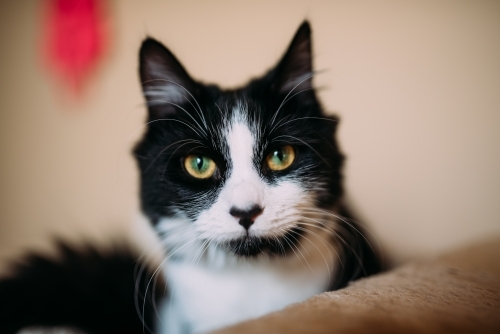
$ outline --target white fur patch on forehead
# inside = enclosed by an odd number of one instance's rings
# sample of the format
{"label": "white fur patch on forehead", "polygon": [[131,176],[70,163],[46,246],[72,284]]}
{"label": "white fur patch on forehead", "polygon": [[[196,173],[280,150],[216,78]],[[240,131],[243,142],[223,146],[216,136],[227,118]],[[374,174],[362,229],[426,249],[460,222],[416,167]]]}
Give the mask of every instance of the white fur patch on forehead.
{"label": "white fur patch on forehead", "polygon": [[252,169],[252,160],[255,143],[255,139],[247,123],[237,122],[231,125],[227,135],[227,142],[229,147],[229,151],[232,164],[233,170],[242,171],[246,169]]}
{"label": "white fur patch on forehead", "polygon": [[258,205],[262,205],[262,183],[253,164],[253,157],[256,143],[256,139],[251,125],[248,123],[248,119],[241,104],[238,104],[234,111],[226,137],[229,149],[229,159],[231,160],[232,170],[227,185],[227,193],[230,197],[231,205],[243,209],[249,206]]}
{"label": "white fur patch on forehead", "polygon": [[230,157],[234,171],[242,171],[246,169],[252,169],[252,161],[256,139],[252,130],[253,126],[250,126],[246,112],[246,105],[240,102],[238,102],[234,108],[232,118],[231,118],[226,137],[229,149]]}
{"label": "white fur patch on forehead", "polygon": [[247,113],[247,105],[241,101],[237,101],[235,107],[234,105],[231,121],[231,123],[248,123],[247,118],[248,120]]}

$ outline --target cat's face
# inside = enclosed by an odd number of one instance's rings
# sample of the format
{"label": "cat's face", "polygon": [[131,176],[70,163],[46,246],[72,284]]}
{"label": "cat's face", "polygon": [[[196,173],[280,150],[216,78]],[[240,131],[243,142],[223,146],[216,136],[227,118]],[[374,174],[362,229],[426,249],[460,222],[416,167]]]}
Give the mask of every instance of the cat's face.
{"label": "cat's face", "polygon": [[195,240],[207,244],[211,242],[219,247],[241,256],[254,256],[262,253],[281,254],[291,247],[314,222],[310,217],[321,208],[331,208],[341,196],[341,156],[333,137],[338,119],[324,116],[312,86],[311,49],[309,24],[303,23],[281,61],[263,77],[254,80],[240,89],[225,91],[213,85],[204,85],[193,80],[176,59],[163,45],[151,39],[144,41],[140,53],[140,74],[149,112],[147,131],[135,150],[141,173],[141,197],[143,210],[173,248]]}

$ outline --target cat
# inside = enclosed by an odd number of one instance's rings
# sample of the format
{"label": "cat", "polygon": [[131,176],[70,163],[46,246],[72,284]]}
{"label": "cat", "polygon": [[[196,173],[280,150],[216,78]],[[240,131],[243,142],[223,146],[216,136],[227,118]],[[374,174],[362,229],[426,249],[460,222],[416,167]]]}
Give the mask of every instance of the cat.
{"label": "cat", "polygon": [[[5,297],[0,310],[9,315],[10,333],[31,325],[55,326],[64,325],[90,332],[119,332],[192,333],[207,332],[275,311],[320,293],[344,287],[349,281],[381,271],[381,262],[361,228],[351,217],[342,199],[342,167],[344,158],[334,137],[339,118],[324,113],[313,86],[311,32],[310,23],[303,21],[280,61],[263,76],[252,80],[242,88],[226,90],[194,80],[169,49],[150,37],[143,41],[139,55],[139,70],[143,93],[148,107],[146,132],[133,151],[139,168],[141,209],[158,235],[166,255],[156,272],[131,263],[138,258],[121,246],[104,253],[89,247],[84,251],[61,244],[62,263],[36,256],[16,269],[17,275],[0,282],[0,298]],[[16,307],[15,293],[34,302],[28,308]],[[161,272],[165,279],[168,293],[163,296],[163,283],[156,282]],[[59,304],[44,308],[42,303],[55,298]]]}

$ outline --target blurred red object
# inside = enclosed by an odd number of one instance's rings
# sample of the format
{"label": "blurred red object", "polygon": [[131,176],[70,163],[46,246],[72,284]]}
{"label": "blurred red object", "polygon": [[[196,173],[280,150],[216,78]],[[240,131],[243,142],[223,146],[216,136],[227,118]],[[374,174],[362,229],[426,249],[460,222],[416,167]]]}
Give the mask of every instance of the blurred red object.
{"label": "blurred red object", "polygon": [[98,62],[103,55],[106,48],[108,27],[104,13],[104,0],[47,0],[48,14],[46,34],[44,41],[50,67],[60,75],[68,87],[77,95],[81,92],[84,83],[95,68]]}

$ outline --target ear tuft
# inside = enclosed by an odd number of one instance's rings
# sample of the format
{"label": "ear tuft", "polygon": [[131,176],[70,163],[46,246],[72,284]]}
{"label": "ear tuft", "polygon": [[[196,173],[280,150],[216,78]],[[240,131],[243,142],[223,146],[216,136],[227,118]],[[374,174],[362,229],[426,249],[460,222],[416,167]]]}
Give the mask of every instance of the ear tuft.
{"label": "ear tuft", "polygon": [[301,90],[313,87],[312,86],[312,65],[311,42],[311,29],[308,21],[304,21],[300,26],[292,40],[288,49],[276,68],[277,81],[279,92],[287,94],[292,89],[295,87]]}
{"label": "ear tuft", "polygon": [[190,94],[194,94],[195,85],[194,81],[173,54],[161,43],[151,38],[147,38],[143,42],[141,47],[139,56],[140,60],[140,74],[142,89],[150,111],[150,118],[158,118],[176,112],[176,105],[188,101]]}

